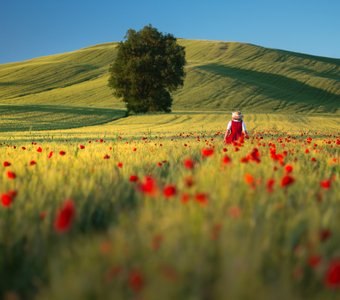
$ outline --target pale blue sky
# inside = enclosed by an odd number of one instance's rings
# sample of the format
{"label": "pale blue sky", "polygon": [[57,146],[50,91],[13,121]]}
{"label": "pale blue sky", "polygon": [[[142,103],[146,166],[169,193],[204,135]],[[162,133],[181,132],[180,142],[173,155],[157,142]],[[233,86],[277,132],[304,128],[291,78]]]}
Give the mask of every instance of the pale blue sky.
{"label": "pale blue sky", "polygon": [[138,30],[147,24],[151,24],[162,32],[171,33],[178,37],[190,39],[202,39],[246,42],[263,46],[323,56],[340,58],[340,0],[212,0],[208,1],[180,0],[165,1],[159,0],[98,0],[94,1],[82,0],[0,0],[0,63],[19,61],[40,56],[70,51],[96,44],[122,40],[129,27]]}

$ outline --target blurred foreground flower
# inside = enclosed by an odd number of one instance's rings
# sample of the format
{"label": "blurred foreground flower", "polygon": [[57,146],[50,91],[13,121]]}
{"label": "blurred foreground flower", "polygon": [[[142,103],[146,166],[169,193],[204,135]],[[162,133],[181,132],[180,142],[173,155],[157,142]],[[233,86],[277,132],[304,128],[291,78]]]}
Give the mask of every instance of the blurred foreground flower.
{"label": "blurred foreground flower", "polygon": [[7,175],[8,179],[12,179],[11,180],[16,178],[16,174],[15,173],[11,171],[7,171]]}
{"label": "blurred foreground flower", "polygon": [[329,263],[325,276],[325,285],[329,288],[339,288],[340,286],[340,259],[334,259]]}
{"label": "blurred foreground flower", "polygon": [[185,168],[189,169],[193,169],[195,164],[195,163],[194,161],[190,159],[185,159],[183,163]]}
{"label": "blurred foreground flower", "polygon": [[54,225],[55,230],[60,233],[65,232],[69,230],[72,224],[73,220],[75,216],[75,207],[73,201],[69,199],[65,201],[63,205],[59,210],[57,213]]}
{"label": "blurred foreground flower", "polygon": [[212,148],[203,148],[201,152],[203,157],[208,157],[213,155],[214,153],[214,149]]}
{"label": "blurred foreground flower", "polygon": [[157,187],[156,180],[154,179],[150,176],[145,176],[143,181],[139,186],[139,190],[143,193],[151,196],[155,195],[157,191]]}
{"label": "blurred foreground flower", "polygon": [[140,292],[143,288],[145,283],[143,278],[141,272],[137,270],[134,270],[129,273],[129,287],[135,292]]}
{"label": "blurred foreground flower", "polygon": [[331,186],[331,180],[323,180],[320,182],[320,186],[324,189],[329,189]]}
{"label": "blurred foreground flower", "polygon": [[172,185],[168,185],[164,187],[163,191],[163,195],[167,198],[169,198],[175,196],[177,192],[176,186]]}
{"label": "blurred foreground flower", "polygon": [[281,179],[281,187],[289,187],[287,186],[292,185],[295,181],[295,180],[292,176],[286,175]]}

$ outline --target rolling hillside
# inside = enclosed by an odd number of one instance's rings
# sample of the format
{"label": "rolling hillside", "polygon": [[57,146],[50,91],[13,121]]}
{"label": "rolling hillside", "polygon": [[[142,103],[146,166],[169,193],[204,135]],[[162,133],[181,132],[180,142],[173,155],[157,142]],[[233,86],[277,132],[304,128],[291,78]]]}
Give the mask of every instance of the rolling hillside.
{"label": "rolling hillside", "polygon": [[193,107],[198,108],[224,109],[231,110],[237,108],[250,112],[268,112],[272,111],[283,112],[297,111],[306,112],[337,112],[340,107],[340,60],[318,57],[278,50],[274,50],[248,44],[232,43],[188,42],[187,53],[189,60],[187,78],[185,88],[176,94],[176,107],[187,108]]}
{"label": "rolling hillside", "polygon": [[[208,110],[229,111],[235,109],[241,109],[246,112],[271,112],[288,113],[292,112],[340,114],[340,60],[260,47],[255,45],[232,42],[202,41],[193,40],[178,40],[186,47],[187,63],[186,70],[187,74],[184,87],[175,93],[173,110]],[[22,104],[31,112],[31,118],[40,117],[42,106],[44,112],[50,108],[51,113],[65,106],[63,119],[78,118],[82,109],[88,116],[88,108],[92,108],[92,117],[101,113],[95,109],[111,108],[124,109],[123,103],[118,99],[114,99],[107,85],[109,65],[115,57],[115,42],[90,47],[67,53],[43,57],[21,62],[0,65],[0,102],[3,119],[12,122],[17,110],[23,112]],[[82,107],[76,115],[70,115],[72,106]],[[115,116],[106,113],[107,118],[102,118],[98,123],[112,120]]]}

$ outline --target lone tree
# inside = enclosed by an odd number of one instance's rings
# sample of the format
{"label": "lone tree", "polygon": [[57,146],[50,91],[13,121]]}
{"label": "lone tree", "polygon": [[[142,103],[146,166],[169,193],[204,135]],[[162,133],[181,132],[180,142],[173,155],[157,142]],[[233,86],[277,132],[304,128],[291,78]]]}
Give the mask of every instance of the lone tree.
{"label": "lone tree", "polygon": [[118,44],[118,52],[115,60],[111,65],[109,70],[110,74],[108,86],[113,89],[113,94],[118,97],[122,98],[126,105],[128,112],[132,111],[138,113],[157,111],[171,112],[172,98],[170,93],[174,91],[179,87],[183,86],[184,77],[185,53],[184,47],[178,45],[175,37],[170,34],[162,34],[155,28],[149,25],[138,31],[129,29],[125,37],[126,40]]}

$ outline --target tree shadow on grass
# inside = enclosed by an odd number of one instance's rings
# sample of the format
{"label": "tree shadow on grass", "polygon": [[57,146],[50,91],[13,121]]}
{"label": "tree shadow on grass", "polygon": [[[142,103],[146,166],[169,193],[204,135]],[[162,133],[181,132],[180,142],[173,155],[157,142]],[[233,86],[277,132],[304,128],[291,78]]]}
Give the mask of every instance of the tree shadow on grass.
{"label": "tree shadow on grass", "polygon": [[232,78],[251,86],[256,86],[260,93],[268,98],[282,101],[288,103],[306,105],[315,108],[322,106],[329,112],[334,112],[340,108],[340,95],[335,94],[320,88],[314,87],[292,78],[276,74],[244,69],[213,63],[197,67],[199,69],[203,70],[223,76]]}

